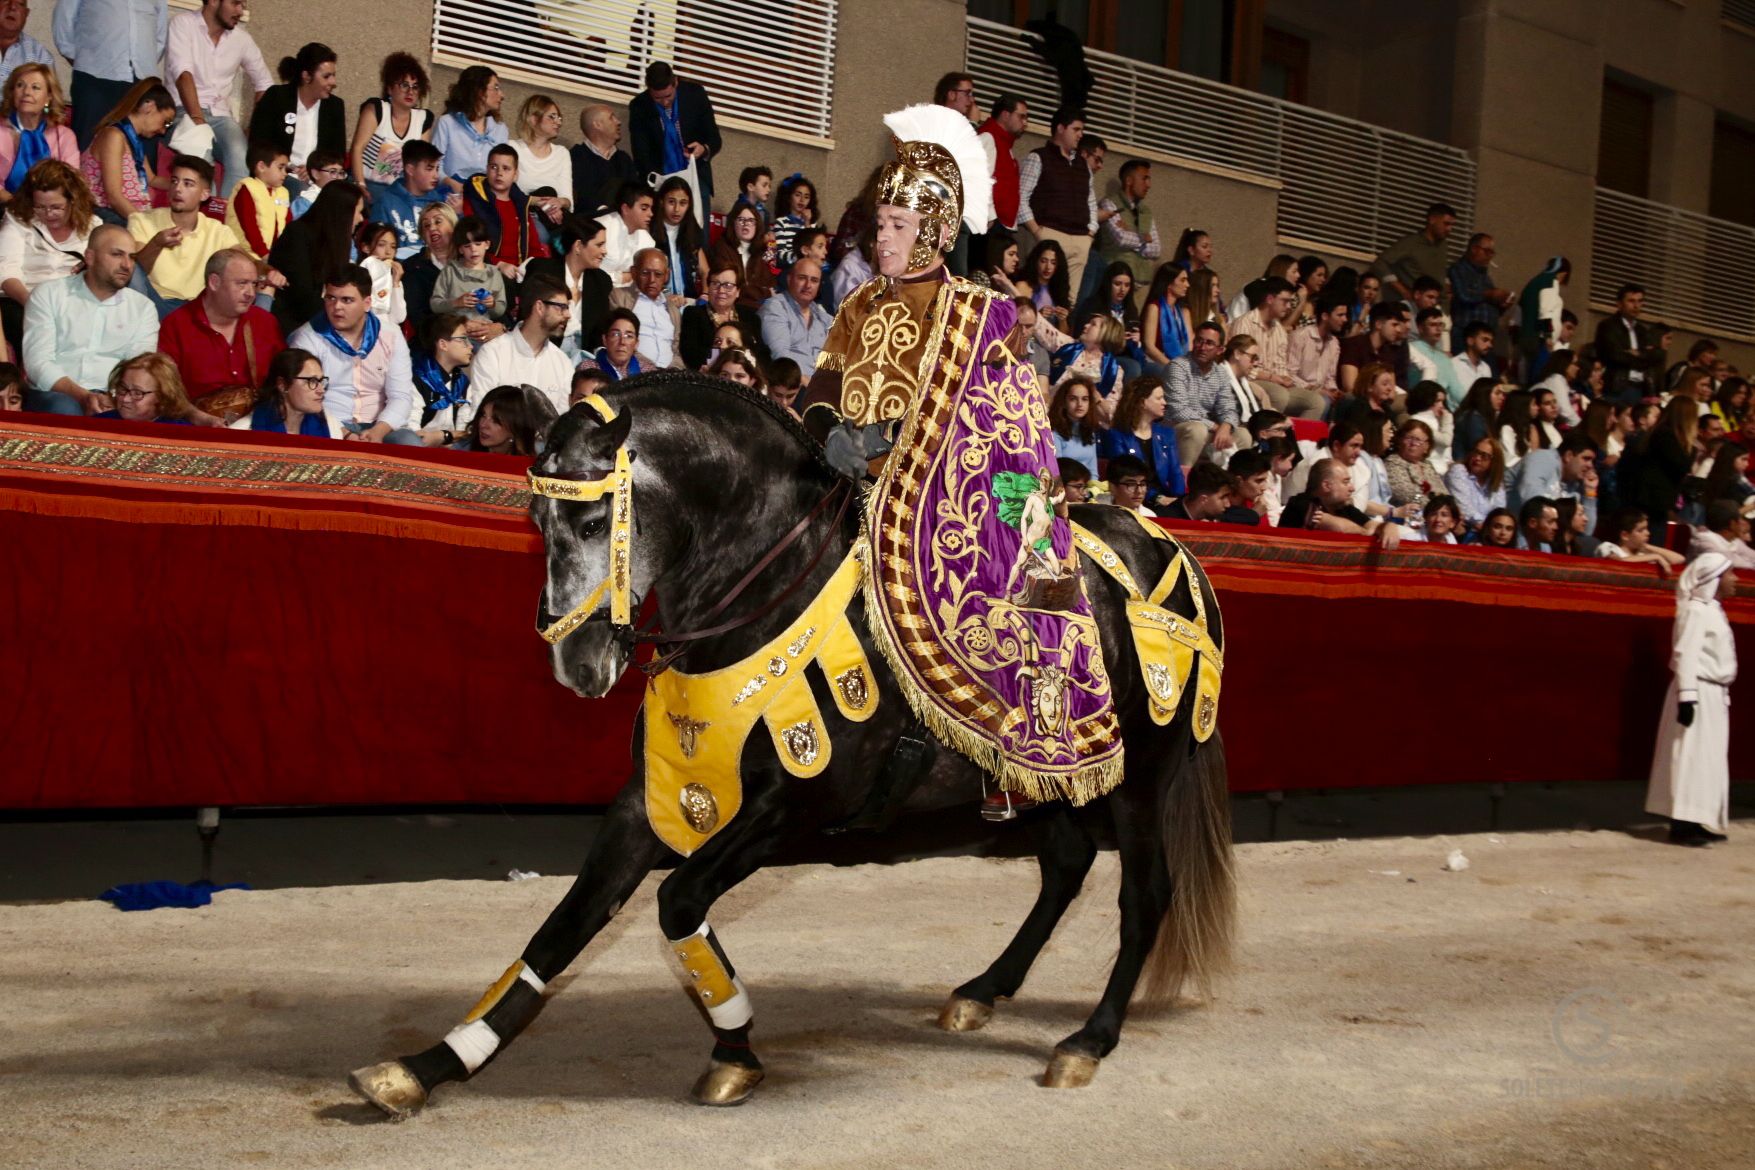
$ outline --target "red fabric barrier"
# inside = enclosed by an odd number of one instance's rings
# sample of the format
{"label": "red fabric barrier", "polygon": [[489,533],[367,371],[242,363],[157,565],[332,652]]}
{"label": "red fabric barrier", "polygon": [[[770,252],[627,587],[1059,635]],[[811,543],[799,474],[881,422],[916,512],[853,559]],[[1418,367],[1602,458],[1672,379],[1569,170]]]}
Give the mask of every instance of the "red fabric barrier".
{"label": "red fabric barrier", "polygon": [[[513,462],[298,440],[95,423],[0,424],[0,540],[9,568],[0,601],[0,733],[6,742],[0,808],[406,803],[604,803],[627,780],[637,675],[604,700],[583,701],[553,681],[533,622],[544,570]],[[1413,549],[1385,555],[1352,538],[1185,524],[1172,527],[1208,565],[1221,601],[1228,646],[1221,715],[1238,790],[1445,782],[1638,778],[1645,774],[1666,678],[1672,595],[1640,569],[1529,554]],[[1755,662],[1755,600],[1731,603],[1741,649]],[[1755,777],[1755,736],[1734,738],[1733,774]],[[1745,682],[1735,703],[1755,703]]]}

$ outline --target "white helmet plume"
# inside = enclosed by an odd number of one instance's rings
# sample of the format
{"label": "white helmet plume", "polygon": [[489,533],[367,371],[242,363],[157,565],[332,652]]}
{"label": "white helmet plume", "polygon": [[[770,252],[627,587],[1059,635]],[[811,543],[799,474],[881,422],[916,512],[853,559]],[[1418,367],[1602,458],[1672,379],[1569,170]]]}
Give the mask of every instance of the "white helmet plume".
{"label": "white helmet plume", "polygon": [[975,235],[985,232],[992,214],[992,178],[977,136],[969,120],[949,107],[931,104],[920,104],[887,114],[883,120],[885,125],[900,142],[921,141],[934,143],[947,151],[958,166],[962,187],[962,220]]}

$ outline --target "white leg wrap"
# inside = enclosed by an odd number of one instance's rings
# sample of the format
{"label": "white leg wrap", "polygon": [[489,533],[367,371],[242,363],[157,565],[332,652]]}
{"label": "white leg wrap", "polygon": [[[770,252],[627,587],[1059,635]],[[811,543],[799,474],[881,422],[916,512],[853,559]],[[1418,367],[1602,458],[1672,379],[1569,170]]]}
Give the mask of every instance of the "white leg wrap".
{"label": "white leg wrap", "polygon": [[750,998],[740,978],[733,976],[732,983],[737,992],[735,996],[722,1004],[707,1007],[707,1012],[714,1026],[725,1029],[734,1029],[748,1024],[753,1017],[753,1009]]}
{"label": "white leg wrap", "polygon": [[454,1052],[470,1073],[474,1073],[493,1055],[500,1043],[500,1038],[484,1020],[478,1019],[454,1028],[445,1038],[445,1042]]}
{"label": "white leg wrap", "polygon": [[546,983],[539,977],[526,965],[521,967],[519,976],[521,980],[530,986],[539,994],[545,991]]}

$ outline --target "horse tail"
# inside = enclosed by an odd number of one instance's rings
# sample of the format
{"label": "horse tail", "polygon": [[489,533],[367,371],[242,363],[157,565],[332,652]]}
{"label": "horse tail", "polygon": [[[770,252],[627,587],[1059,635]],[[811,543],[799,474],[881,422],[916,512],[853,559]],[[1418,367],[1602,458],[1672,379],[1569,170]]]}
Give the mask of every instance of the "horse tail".
{"label": "horse tail", "polygon": [[1204,998],[1212,995],[1218,982],[1230,970],[1236,914],[1236,893],[1227,769],[1222,739],[1218,733],[1189,753],[1177,746],[1170,751],[1172,775],[1160,801],[1161,835],[1172,894],[1144,970],[1144,1002],[1167,1007],[1186,986]]}

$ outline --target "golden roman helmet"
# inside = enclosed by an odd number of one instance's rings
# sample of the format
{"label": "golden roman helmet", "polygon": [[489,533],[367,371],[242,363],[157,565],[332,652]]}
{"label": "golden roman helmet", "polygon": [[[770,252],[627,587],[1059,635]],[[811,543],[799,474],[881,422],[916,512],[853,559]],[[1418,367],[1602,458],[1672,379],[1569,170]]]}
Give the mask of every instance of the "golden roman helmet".
{"label": "golden roman helmet", "polygon": [[935,261],[944,227],[954,228],[960,219],[974,233],[985,232],[990,215],[992,179],[976,135],[967,119],[948,107],[927,104],[912,106],[885,116],[884,122],[895,138],[897,158],[881,172],[877,203],[909,208],[921,214],[920,235],[908,258],[908,272],[923,271]]}

